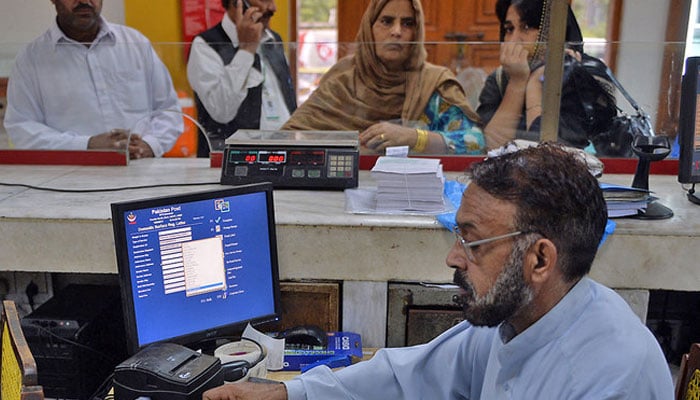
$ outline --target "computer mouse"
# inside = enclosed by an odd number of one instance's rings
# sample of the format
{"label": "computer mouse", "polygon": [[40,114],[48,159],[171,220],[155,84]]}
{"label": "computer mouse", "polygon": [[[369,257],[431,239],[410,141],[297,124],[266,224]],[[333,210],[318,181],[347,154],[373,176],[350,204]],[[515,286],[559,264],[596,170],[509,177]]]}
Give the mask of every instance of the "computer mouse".
{"label": "computer mouse", "polygon": [[315,325],[302,325],[289,328],[277,334],[276,338],[285,338],[285,344],[294,345],[301,345],[326,347],[328,342],[328,337],[325,331],[321,328]]}

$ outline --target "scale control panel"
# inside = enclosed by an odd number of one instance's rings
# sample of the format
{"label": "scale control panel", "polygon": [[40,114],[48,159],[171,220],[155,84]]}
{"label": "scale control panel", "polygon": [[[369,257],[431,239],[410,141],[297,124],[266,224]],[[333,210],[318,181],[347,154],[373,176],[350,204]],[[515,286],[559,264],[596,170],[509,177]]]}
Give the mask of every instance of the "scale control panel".
{"label": "scale control panel", "polygon": [[318,189],[327,190],[340,190],[358,187],[359,161],[359,151],[355,148],[300,146],[296,147],[282,146],[278,147],[264,146],[229,145],[225,148],[222,166],[221,184],[237,185],[268,181],[276,188]]}

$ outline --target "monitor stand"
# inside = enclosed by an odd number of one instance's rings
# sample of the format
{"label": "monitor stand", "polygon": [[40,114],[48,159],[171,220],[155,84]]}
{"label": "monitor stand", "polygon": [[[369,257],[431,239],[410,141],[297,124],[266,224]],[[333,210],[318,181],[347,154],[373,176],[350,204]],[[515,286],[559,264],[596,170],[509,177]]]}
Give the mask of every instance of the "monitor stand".
{"label": "monitor stand", "polygon": [[193,350],[197,351],[201,351],[201,353],[213,356],[216,349],[222,345],[232,341],[237,341],[241,339],[240,336],[229,336],[225,337],[217,337],[213,338],[203,339],[195,343],[187,344],[186,346]]}
{"label": "monitor stand", "polygon": [[700,205],[700,198],[696,192],[695,191],[695,184],[693,184],[692,188],[688,190],[687,195],[688,200],[693,203],[697,205]]}

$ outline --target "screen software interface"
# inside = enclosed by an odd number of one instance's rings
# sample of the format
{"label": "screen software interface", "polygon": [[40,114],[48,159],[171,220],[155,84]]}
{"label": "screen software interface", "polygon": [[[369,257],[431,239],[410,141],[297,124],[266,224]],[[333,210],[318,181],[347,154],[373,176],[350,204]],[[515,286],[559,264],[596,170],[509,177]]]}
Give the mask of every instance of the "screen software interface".
{"label": "screen software interface", "polygon": [[275,313],[272,260],[270,249],[266,194],[262,191],[228,197],[209,199],[128,211],[123,214],[128,252],[135,318],[139,346],[262,316]]}

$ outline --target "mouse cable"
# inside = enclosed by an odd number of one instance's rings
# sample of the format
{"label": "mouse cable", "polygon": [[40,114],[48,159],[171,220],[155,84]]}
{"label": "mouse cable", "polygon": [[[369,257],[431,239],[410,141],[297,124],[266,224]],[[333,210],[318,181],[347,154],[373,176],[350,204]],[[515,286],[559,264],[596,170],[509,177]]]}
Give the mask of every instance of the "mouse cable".
{"label": "mouse cable", "polygon": [[67,189],[44,187],[25,184],[0,182],[0,186],[15,187],[20,187],[37,190],[54,192],[69,193],[83,193],[106,192],[145,189],[164,187],[198,186],[211,185],[220,185],[220,182],[209,182],[187,183],[156,184],[154,185],[130,186],[124,187],[106,188],[96,189]]}

